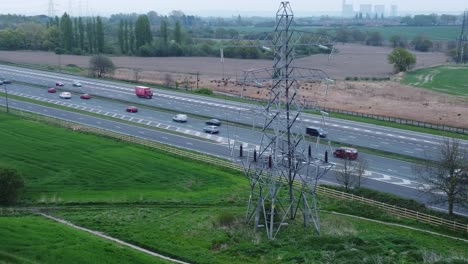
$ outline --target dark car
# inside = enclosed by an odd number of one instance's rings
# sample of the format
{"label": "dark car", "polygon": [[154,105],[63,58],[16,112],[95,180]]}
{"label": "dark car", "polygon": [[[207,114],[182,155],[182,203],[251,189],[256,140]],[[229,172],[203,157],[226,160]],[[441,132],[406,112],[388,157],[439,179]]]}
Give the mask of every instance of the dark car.
{"label": "dark car", "polygon": [[60,81],[56,81],[55,85],[58,86],[64,86],[64,83]]}
{"label": "dark car", "polygon": [[50,87],[49,87],[47,91],[49,92],[47,93],[56,93],[57,92],[56,88]]}
{"label": "dark car", "polygon": [[340,158],[352,160],[356,160],[358,157],[358,152],[356,149],[347,147],[340,147],[333,152],[333,155],[338,158]]}
{"label": "dark car", "polygon": [[207,125],[212,126],[220,126],[221,124],[221,122],[217,119],[209,119],[211,120],[207,120],[206,123]]}
{"label": "dark car", "polygon": [[11,80],[7,79],[3,79],[2,82],[4,84],[10,84],[13,82]]}
{"label": "dark car", "polygon": [[81,94],[80,97],[82,99],[89,99],[92,97],[88,94]]}
{"label": "dark car", "polygon": [[212,134],[216,134],[219,133],[219,128],[216,126],[208,126],[203,128],[204,132]]}
{"label": "dark car", "polygon": [[138,112],[138,108],[134,106],[131,106],[127,107],[126,111],[131,113],[135,113]]}
{"label": "dark car", "polygon": [[324,129],[313,127],[307,127],[306,130],[306,134],[315,137],[326,138],[327,136],[326,131],[322,130]]}

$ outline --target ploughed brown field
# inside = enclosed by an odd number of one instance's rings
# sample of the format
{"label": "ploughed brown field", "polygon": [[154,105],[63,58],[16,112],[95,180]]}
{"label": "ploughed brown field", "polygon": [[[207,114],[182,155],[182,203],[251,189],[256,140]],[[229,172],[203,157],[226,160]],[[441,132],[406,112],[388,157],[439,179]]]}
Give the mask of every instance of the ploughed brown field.
{"label": "ploughed brown field", "polygon": [[[302,100],[325,107],[417,120],[438,124],[442,124],[459,127],[468,127],[468,98],[443,94],[398,83],[399,76],[392,73],[392,66],[387,61],[387,55],[391,52],[391,48],[346,44],[336,46],[338,50],[330,59],[327,55],[318,55],[295,59],[295,66],[320,69],[326,72],[331,79],[337,80],[335,84],[329,86],[327,91],[325,84],[311,83],[301,83],[299,91]],[[199,76],[198,86],[207,87],[220,92],[239,94],[242,88],[235,83],[235,79],[242,79],[242,71],[254,69],[271,67],[272,61],[260,60],[225,59],[223,66],[218,58],[195,57],[167,58],[111,57],[117,68],[114,74],[116,78],[142,81],[151,83],[176,84],[180,87],[196,87],[197,72]],[[49,65],[63,65],[72,64],[82,67],[89,67],[89,56],[57,55],[49,52],[9,51],[0,51],[0,60],[18,63]],[[447,62],[447,58],[443,53],[435,52],[422,53],[413,51],[417,58],[417,68],[443,64]],[[243,92],[244,96],[260,98],[267,98],[267,89],[251,86],[247,86]],[[391,81],[343,81],[347,77],[391,77]]]}

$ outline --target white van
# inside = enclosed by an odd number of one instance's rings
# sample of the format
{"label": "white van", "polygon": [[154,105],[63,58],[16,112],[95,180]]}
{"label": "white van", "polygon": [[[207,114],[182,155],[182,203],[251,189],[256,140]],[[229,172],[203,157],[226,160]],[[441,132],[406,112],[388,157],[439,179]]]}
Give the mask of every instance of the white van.
{"label": "white van", "polygon": [[178,122],[187,122],[187,115],[183,114],[178,114],[173,117],[173,121]]}

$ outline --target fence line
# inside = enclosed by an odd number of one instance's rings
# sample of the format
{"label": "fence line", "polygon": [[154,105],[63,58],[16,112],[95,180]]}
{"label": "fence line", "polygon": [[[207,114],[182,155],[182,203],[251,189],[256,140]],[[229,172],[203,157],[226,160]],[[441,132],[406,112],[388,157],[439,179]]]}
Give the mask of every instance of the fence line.
{"label": "fence line", "polygon": [[358,196],[344,192],[339,191],[328,188],[321,186],[317,186],[316,190],[318,194],[321,194],[329,197],[348,200],[354,201],[353,200],[379,208],[387,212],[388,213],[396,216],[414,220],[425,223],[438,226],[442,226],[449,229],[466,232],[468,233],[468,224],[459,223],[455,221],[442,218],[430,215],[404,208],[399,207],[392,205]]}
{"label": "fence line", "polygon": [[[139,138],[103,129],[78,124],[71,122],[44,116],[35,115],[28,112],[12,109],[13,113],[21,116],[54,124],[69,128],[75,131],[87,132],[95,134],[109,137],[150,147],[164,151],[172,154],[215,165],[239,171],[244,171],[241,166],[230,161],[205,155],[183,150],[157,142]],[[362,197],[321,186],[317,186],[316,192],[323,195],[334,198],[359,201],[359,202],[373,206],[382,209],[390,214],[406,218],[433,225],[442,226],[449,229],[462,231],[468,233],[468,224],[463,224],[453,221],[407,209]],[[293,182],[296,189],[301,187],[299,182]]]}
{"label": "fence line", "polygon": [[324,107],[320,107],[320,111],[321,110],[328,112],[332,112],[361,117],[369,118],[384,121],[397,123],[399,124],[410,125],[427,128],[463,134],[468,134],[468,129],[466,128],[455,127],[444,125],[439,125],[426,122],[419,121],[408,119],[392,117],[357,112],[344,110],[329,108]]}
{"label": "fence line", "polygon": [[[440,125],[414,120],[402,118],[392,117],[380,115],[370,114],[352,111],[331,108],[323,107],[318,107],[314,104],[310,105],[305,102],[304,108],[311,110],[315,109],[320,110],[327,112],[339,113],[348,115],[361,117],[390,122],[406,125],[410,125],[414,126],[434,129],[444,131],[452,132],[462,134],[468,134],[468,128],[455,127],[444,125]],[[247,96],[242,96],[254,101],[261,102],[266,102],[266,100],[251,97]]]}

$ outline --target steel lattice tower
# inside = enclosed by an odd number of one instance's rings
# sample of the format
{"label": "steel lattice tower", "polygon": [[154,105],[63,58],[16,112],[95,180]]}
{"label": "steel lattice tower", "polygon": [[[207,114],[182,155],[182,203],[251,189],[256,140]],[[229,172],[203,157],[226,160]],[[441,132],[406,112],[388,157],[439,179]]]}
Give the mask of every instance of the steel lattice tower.
{"label": "steel lattice tower", "polygon": [[465,53],[465,47],[468,43],[468,11],[464,11],[462,26],[461,30],[457,43],[457,63],[465,63],[465,56],[464,51]]}
{"label": "steel lattice tower", "polygon": [[[326,81],[331,79],[321,70],[294,67],[293,63],[296,46],[320,46],[324,48],[330,47],[330,39],[324,35],[314,35],[310,43],[300,42],[303,36],[300,32],[292,30],[292,26],[294,15],[288,2],[282,2],[276,14],[276,25],[272,36],[262,39],[270,41],[274,57],[273,68],[248,71],[244,72],[243,83],[252,82],[259,86],[268,85],[269,100],[264,109],[265,122],[259,148],[244,155],[241,147],[240,158],[244,167],[244,171],[250,182],[250,193],[247,212],[247,222],[254,222],[254,228],[264,227],[269,239],[274,239],[281,228],[297,217],[299,211],[303,217],[305,226],[313,226],[317,232],[321,232],[315,196],[315,188],[319,179],[331,169],[332,164],[312,156],[311,149],[304,140],[303,134],[305,130],[301,128],[300,116],[303,108],[298,95],[299,81]],[[268,45],[255,44],[262,49]]]}

